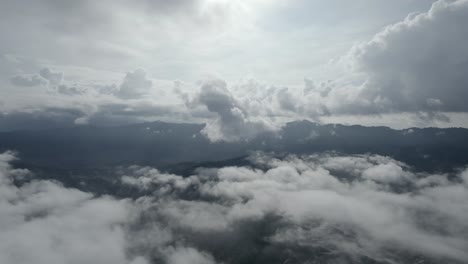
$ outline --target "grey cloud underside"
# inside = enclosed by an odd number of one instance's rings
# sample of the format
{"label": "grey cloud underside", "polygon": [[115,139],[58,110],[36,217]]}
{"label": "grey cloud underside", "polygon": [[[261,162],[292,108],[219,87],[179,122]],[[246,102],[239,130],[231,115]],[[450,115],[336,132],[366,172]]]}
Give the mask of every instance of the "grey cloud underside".
{"label": "grey cloud underside", "polygon": [[78,108],[44,108],[39,110],[35,109],[27,109],[20,111],[9,112],[0,114],[0,131],[6,131],[29,130],[31,131],[64,128],[72,128],[83,124],[97,126],[119,126],[145,122],[145,118],[155,119],[153,118],[168,118],[169,115],[177,118],[181,116],[174,108],[161,106],[147,105],[131,105],[114,103],[116,104],[106,104],[99,106],[97,110],[90,115],[86,111],[86,109]]}
{"label": "grey cloud underside", "polygon": [[[55,92],[55,93],[69,96],[80,95],[84,94],[87,90],[85,88],[72,86],[68,85],[62,83],[64,79],[64,74],[61,72],[55,72],[50,69],[46,67],[41,69],[38,73],[30,74],[16,75],[10,78],[10,82],[15,86],[20,87],[41,87],[41,86],[49,88],[49,92]],[[68,109],[64,109],[65,113]],[[39,110],[35,112],[40,112]]]}
{"label": "grey cloud underside", "polygon": [[390,158],[376,155],[362,155],[340,156],[327,154],[304,156],[287,156],[279,159],[260,153],[250,156],[248,164],[217,168],[203,168],[187,177],[162,172],[154,168],[137,166],[119,167],[106,181],[118,186],[113,193],[129,193],[133,199],[116,198],[109,196],[94,196],[86,191],[96,187],[85,180],[80,186],[84,190],[70,189],[49,180],[37,180],[28,170],[15,169],[10,164],[15,157],[11,152],[0,155],[0,208],[2,214],[0,235],[12,238],[0,241],[0,262],[16,264],[33,261],[37,263],[79,263],[86,262],[143,264],[148,263],[299,263],[330,262],[335,263],[466,263],[468,244],[468,209],[466,203],[468,196],[468,171],[459,171],[449,174],[414,173],[407,165]]}
{"label": "grey cloud underside", "polygon": [[42,76],[36,75],[31,75],[27,76],[23,75],[18,75],[11,77],[10,82],[16,86],[27,86],[25,87],[32,86],[37,86],[46,84],[46,80],[41,77]]}

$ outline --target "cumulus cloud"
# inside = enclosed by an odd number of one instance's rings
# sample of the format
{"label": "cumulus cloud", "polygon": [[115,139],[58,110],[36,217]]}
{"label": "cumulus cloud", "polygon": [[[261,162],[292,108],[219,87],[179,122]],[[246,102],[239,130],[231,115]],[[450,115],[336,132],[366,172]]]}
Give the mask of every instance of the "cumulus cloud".
{"label": "cumulus cloud", "polygon": [[30,74],[16,75],[10,78],[11,83],[16,86],[32,87],[33,86],[46,85],[52,88],[56,88],[62,83],[63,79],[63,73],[59,72],[55,72],[46,67],[40,70],[38,74]]}
{"label": "cumulus cloud", "polygon": [[27,87],[43,85],[47,84],[47,80],[38,75],[17,75],[10,78],[11,83],[15,85],[16,86],[22,86]]}
{"label": "cumulus cloud", "polygon": [[0,154],[0,212],[2,216],[0,220],[0,233],[3,238],[0,244],[0,262],[7,263],[131,263],[125,253],[125,235],[122,225],[130,219],[129,200],[117,200],[110,197],[104,197],[96,198],[91,194],[74,189],[68,189],[55,182],[34,180],[19,186],[15,183],[31,173],[26,170],[12,168],[10,164],[15,158],[14,154],[10,152]]}
{"label": "cumulus cloud", "polygon": [[[143,199],[150,205],[146,212],[153,218],[161,219],[158,226],[171,231],[171,238],[177,241],[181,239],[188,245],[208,253],[218,261],[226,263],[241,263],[255,260],[259,263],[273,263],[319,261],[345,263],[360,263],[367,261],[374,263],[411,263],[415,261],[434,262],[462,263],[468,258],[467,224],[468,216],[466,202],[468,191],[466,184],[466,171],[456,175],[415,173],[404,164],[387,157],[375,155],[341,156],[326,154],[278,159],[262,154],[251,156],[254,167],[228,167],[217,169],[200,169],[197,174],[186,178],[161,172],[152,168],[135,167],[122,178],[124,184],[153,194]],[[146,243],[155,243],[149,239]]]}
{"label": "cumulus cloud", "polygon": [[[468,2],[463,0],[453,1],[440,0],[434,3],[429,11],[410,15],[404,20],[387,27],[377,34],[369,41],[354,47],[343,60],[352,65],[351,71],[346,73],[347,77],[321,82],[305,79],[304,88],[300,89],[257,86],[249,91],[247,96],[235,94],[237,98],[250,97],[261,102],[263,110],[256,112],[263,116],[272,115],[319,120],[323,117],[334,115],[368,115],[392,113],[412,113],[416,119],[428,123],[434,120],[445,122],[450,122],[447,112],[468,112],[463,98],[467,97],[468,80],[464,71],[468,60],[468,51],[464,44],[468,39],[468,32],[465,27],[468,10]],[[264,90],[264,96],[257,97],[257,90]],[[255,114],[253,107],[247,109]]]}
{"label": "cumulus cloud", "polygon": [[370,41],[354,49],[352,55],[356,68],[367,75],[368,80],[358,95],[371,106],[384,111],[429,111],[466,112],[468,109],[463,99],[468,96],[468,78],[464,71],[468,65],[468,50],[465,44],[468,40],[468,31],[464,25],[468,23],[468,1],[462,0],[454,1],[440,0],[433,4],[428,12],[410,15],[403,21],[387,27]]}
{"label": "cumulus cloud", "polygon": [[46,67],[46,68],[41,69],[39,73],[40,76],[45,79],[49,82],[49,85],[54,87],[61,84],[61,83],[63,79],[63,73],[61,72],[55,72]]}
{"label": "cumulus cloud", "polygon": [[252,166],[213,168],[199,168],[196,173],[188,177],[165,173],[150,167],[133,166],[115,171],[120,180],[121,187],[131,192],[133,199],[114,198],[110,196],[96,196],[80,190],[67,188],[56,182],[36,179],[29,171],[12,167],[11,162],[16,158],[12,152],[0,154],[0,234],[6,238],[0,242],[0,261],[7,263],[79,263],[86,262],[139,264],[144,263],[284,263],[330,262],[337,263],[413,263],[417,261],[432,263],[463,263],[467,260],[468,238],[468,183],[466,170],[448,174],[430,174],[412,171],[408,166],[391,158],[375,155],[340,156],[335,154],[320,154],[300,157],[288,156],[280,159],[261,153],[253,154],[249,159]]}
{"label": "cumulus cloud", "polygon": [[[259,100],[265,109],[262,113],[263,117],[269,112],[279,116],[292,116],[318,120],[329,115],[370,115],[392,113],[412,113],[416,119],[428,123],[434,120],[445,122],[450,122],[447,112],[468,112],[463,98],[467,97],[468,80],[464,71],[468,61],[468,50],[464,44],[468,39],[468,32],[465,27],[468,10],[468,2],[464,0],[452,1],[441,0],[434,3],[429,11],[410,15],[404,20],[387,27],[377,34],[369,41],[352,48],[342,61],[351,64],[352,70],[347,72],[346,77],[323,82],[316,82],[305,78],[304,89],[280,88],[265,89],[257,85],[256,90],[262,89],[268,92]],[[248,97],[255,98],[256,92],[250,91]]]}
{"label": "cumulus cloud", "polygon": [[235,141],[251,139],[261,133],[274,131],[274,127],[260,117],[257,116],[251,117],[244,107],[231,93],[227,88],[226,82],[219,80],[211,80],[203,83],[198,94],[190,104],[195,105],[202,105],[206,107],[208,111],[216,115],[216,119],[208,123],[206,127],[202,132],[213,141]]}
{"label": "cumulus cloud", "polygon": [[115,94],[119,97],[125,99],[132,99],[139,98],[143,95],[147,93],[152,87],[152,81],[147,78],[145,70],[138,69],[133,72],[128,72],[125,77],[119,89]]}
{"label": "cumulus cloud", "polygon": [[[200,122],[208,123],[203,133],[214,141],[236,141],[250,139],[261,133],[274,131],[287,121],[305,119],[319,122],[333,116],[348,115],[374,115],[385,113],[410,113],[414,118],[410,124],[397,127],[437,125],[451,120],[446,112],[467,112],[463,100],[466,96],[466,79],[463,71],[467,53],[462,43],[467,34],[464,24],[467,2],[462,0],[456,1],[446,1],[440,0],[427,12],[411,15],[403,21],[387,27],[367,42],[352,49],[348,57],[355,67],[351,74],[359,73],[359,80],[347,76],[333,81],[305,80],[303,87],[288,87],[269,85],[250,80],[244,83],[227,85],[224,81],[207,81],[201,84],[200,92],[190,98],[184,93],[179,97],[169,89],[160,89],[158,81],[150,78],[146,72],[140,69],[126,74],[119,85],[119,77],[113,76],[109,82],[94,80],[100,78],[94,76],[89,80],[83,81],[67,71],[67,81],[58,66],[44,67],[36,74],[18,75],[18,72],[35,72],[18,68],[8,75],[9,82],[16,86],[35,86],[49,83],[50,92],[36,96],[40,91],[31,96],[6,91],[4,96],[10,98],[6,104],[16,112],[27,112],[25,108],[37,108],[58,104],[65,109],[76,107],[85,114],[75,119],[77,124],[91,123],[94,119],[109,124],[120,124],[150,120],[150,113],[134,109],[154,108],[153,120]],[[167,10],[170,14],[193,12],[205,6],[201,1],[174,1],[170,3],[143,0],[136,4],[135,9],[147,9],[149,13]],[[95,3],[77,3],[70,5],[59,5],[47,0],[46,5],[52,5],[51,9],[61,11],[66,15],[72,10],[84,13],[105,26],[107,17]],[[208,10],[218,5],[224,10],[229,3],[208,4]],[[124,107],[119,106],[116,113],[111,110],[116,104],[128,104]],[[47,8],[37,8],[40,14],[50,12]],[[10,1],[9,5],[15,10],[21,6]],[[190,101],[187,108],[182,106],[183,101]],[[66,24],[75,21],[63,18]],[[195,86],[185,89],[193,91],[197,90]]]}
{"label": "cumulus cloud", "polygon": [[61,94],[72,96],[77,95],[81,95],[85,93],[85,89],[77,87],[64,85],[59,85],[56,89],[57,92]]}
{"label": "cumulus cloud", "polygon": [[324,82],[316,82],[305,78],[304,90],[283,88],[274,90],[265,98],[272,98],[277,104],[273,111],[277,114],[285,116],[289,114],[318,120],[322,117],[333,115],[368,115],[392,113],[411,113],[419,120],[427,124],[433,120],[449,122],[448,112],[468,112],[463,98],[467,97],[468,80],[464,71],[468,64],[468,50],[464,44],[468,39],[468,32],[465,27],[468,10],[468,2],[464,0],[453,1],[439,0],[433,4],[429,11],[410,15],[403,21],[388,26],[377,34],[369,41],[354,47],[341,61],[352,66],[351,71],[347,71],[344,78],[338,78]]}

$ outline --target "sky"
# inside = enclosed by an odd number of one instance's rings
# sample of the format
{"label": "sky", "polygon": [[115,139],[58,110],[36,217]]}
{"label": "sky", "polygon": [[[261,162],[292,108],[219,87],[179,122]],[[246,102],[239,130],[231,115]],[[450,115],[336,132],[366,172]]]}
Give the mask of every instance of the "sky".
{"label": "sky", "polygon": [[468,31],[465,26],[468,15],[468,0],[394,0],[321,1],[291,0],[181,0],[169,1],[157,0],[115,1],[1,0],[0,19],[0,130],[35,129],[41,126],[63,126],[92,124],[117,125],[147,121],[192,122],[212,124],[207,134],[214,140],[227,138],[233,125],[249,131],[247,136],[262,130],[275,130],[287,121],[306,119],[316,122],[391,126],[397,128],[437,126],[442,127],[468,127],[468,109],[464,100],[468,96],[466,68],[468,64]]}
{"label": "sky", "polygon": [[[468,263],[468,178],[466,129],[415,129],[411,127],[468,127],[468,0],[26,0],[0,0],[0,238],[0,263],[198,264],[233,263]],[[399,129],[350,127],[314,123],[377,126]],[[177,125],[151,121],[205,124],[201,125]]]}

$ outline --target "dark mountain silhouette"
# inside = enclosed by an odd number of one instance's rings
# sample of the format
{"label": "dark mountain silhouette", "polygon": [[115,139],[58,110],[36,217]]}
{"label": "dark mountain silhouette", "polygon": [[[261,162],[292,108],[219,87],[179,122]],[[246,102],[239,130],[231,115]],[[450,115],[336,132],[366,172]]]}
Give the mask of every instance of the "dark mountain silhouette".
{"label": "dark mountain silhouette", "polygon": [[343,125],[322,125],[306,121],[297,121],[286,124],[277,134],[267,133],[257,136],[254,140],[233,143],[221,142],[212,143],[200,133],[205,125],[197,124],[182,124],[155,122],[115,127],[95,127],[91,126],[33,131],[0,132],[0,151],[15,150],[20,154],[21,162],[27,166],[61,169],[80,169],[139,164],[185,171],[193,167],[201,166],[206,162],[216,163],[245,156],[254,151],[272,152],[278,155],[291,154],[308,154],[326,151],[333,151],[346,154],[356,154],[371,153],[389,156],[409,164],[417,169],[433,171],[451,169],[468,164],[468,129],[458,128],[441,129],[437,128],[417,128],[398,130],[382,127],[347,126]]}

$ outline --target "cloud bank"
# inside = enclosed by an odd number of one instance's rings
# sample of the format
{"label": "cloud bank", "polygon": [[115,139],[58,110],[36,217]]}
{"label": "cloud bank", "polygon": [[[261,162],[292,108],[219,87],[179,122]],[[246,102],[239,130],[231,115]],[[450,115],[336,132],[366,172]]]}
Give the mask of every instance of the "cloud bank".
{"label": "cloud bank", "polygon": [[115,171],[122,187],[137,195],[132,199],[115,198],[111,196],[95,196],[87,192],[67,188],[56,182],[35,179],[29,171],[14,168],[9,164],[16,158],[11,152],[0,154],[0,187],[1,207],[0,233],[5,238],[0,244],[0,261],[7,263],[76,263],[89,262],[112,263],[286,263],[330,262],[335,263],[412,263],[420,261],[427,263],[466,263],[468,244],[468,206],[468,172],[464,170],[450,174],[415,173],[406,165],[390,158],[376,155],[339,156],[333,153],[300,157],[290,156],[279,159],[262,153],[250,156],[251,166],[215,168],[201,168],[192,176],[186,177],[165,173],[154,168],[133,166]]}
{"label": "cloud bank", "polygon": [[382,111],[427,111],[466,112],[468,109],[462,98],[468,97],[468,78],[464,72],[468,64],[468,49],[465,44],[468,40],[468,31],[464,25],[468,22],[468,1],[463,0],[455,1],[442,0],[433,4],[432,8],[427,12],[419,14],[411,14],[402,22],[389,26],[379,33],[370,41],[356,48],[352,52],[356,68],[366,74],[368,79],[360,94],[371,105]]}
{"label": "cloud bank", "polygon": [[10,151],[0,155],[0,211],[2,216],[0,220],[0,233],[3,238],[0,243],[0,263],[103,263],[129,263],[136,264],[145,262],[132,262],[125,256],[126,241],[122,224],[126,223],[131,216],[130,201],[126,200],[117,200],[111,197],[94,198],[92,194],[73,189],[67,189],[58,183],[49,181],[31,181],[20,186],[14,184],[31,176],[29,171],[25,170],[12,168],[10,164],[16,157]]}

